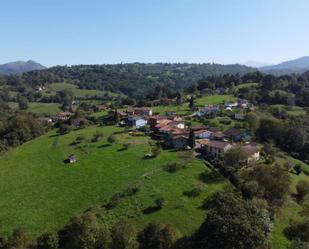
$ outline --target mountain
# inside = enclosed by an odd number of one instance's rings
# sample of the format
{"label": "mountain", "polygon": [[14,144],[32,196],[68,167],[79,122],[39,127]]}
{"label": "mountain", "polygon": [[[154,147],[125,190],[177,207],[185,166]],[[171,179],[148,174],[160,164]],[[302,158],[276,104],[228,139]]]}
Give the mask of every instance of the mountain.
{"label": "mountain", "polygon": [[258,68],[262,67],[269,66],[272,64],[270,63],[262,62],[251,60],[247,61],[243,63],[241,63],[239,64],[244,65],[250,67]]}
{"label": "mountain", "polygon": [[0,65],[0,74],[5,74],[9,75],[18,74],[35,70],[39,70],[46,69],[46,67],[34,61],[30,60],[26,61],[17,61],[4,64]]}
{"label": "mountain", "polygon": [[261,71],[267,73],[275,74],[278,75],[296,73],[302,73],[308,70],[309,70],[309,56],[304,56],[306,57],[303,57],[293,60],[286,61],[276,65],[262,67],[258,69]]}

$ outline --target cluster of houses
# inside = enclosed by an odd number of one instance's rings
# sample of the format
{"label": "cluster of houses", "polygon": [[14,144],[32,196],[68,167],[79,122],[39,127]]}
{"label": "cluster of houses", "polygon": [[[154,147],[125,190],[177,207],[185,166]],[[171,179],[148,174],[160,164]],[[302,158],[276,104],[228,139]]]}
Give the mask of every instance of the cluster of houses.
{"label": "cluster of houses", "polygon": [[157,140],[160,140],[165,147],[173,148],[178,150],[191,149],[190,145],[190,136],[194,135],[194,139],[195,143],[194,148],[196,151],[201,153],[206,157],[212,159],[219,159],[230,149],[236,144],[241,144],[241,147],[247,158],[246,160],[248,163],[252,161],[259,160],[260,156],[260,148],[255,144],[250,142],[251,138],[250,134],[246,131],[238,128],[231,128],[224,132],[222,132],[218,129],[213,127],[197,126],[192,126],[189,128],[185,123],[182,117],[168,111],[166,115],[153,115],[151,108],[144,107],[142,108],[134,108],[130,107],[124,112],[120,112],[121,122],[132,127],[140,128],[149,125],[152,137]]}
{"label": "cluster of houses", "polygon": [[254,105],[247,100],[243,99],[238,99],[237,101],[231,102],[227,102],[221,105],[206,105],[202,108],[201,108],[196,112],[196,116],[198,117],[202,117],[212,115],[216,115],[220,113],[222,111],[233,112],[231,111],[237,110],[241,112],[239,112],[234,114],[234,118],[237,120],[244,120],[244,112],[247,111],[254,111],[255,109]]}

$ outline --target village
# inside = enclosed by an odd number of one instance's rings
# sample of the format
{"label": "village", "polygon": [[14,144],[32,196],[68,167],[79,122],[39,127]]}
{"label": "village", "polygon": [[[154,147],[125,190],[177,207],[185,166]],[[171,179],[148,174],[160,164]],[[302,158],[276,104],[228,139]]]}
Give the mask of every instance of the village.
{"label": "village", "polygon": [[[241,162],[244,164],[260,160],[260,146],[253,140],[250,130],[238,127],[231,127],[225,130],[221,130],[217,127],[209,125],[203,125],[200,121],[193,124],[189,123],[188,119],[193,120],[209,119],[215,117],[224,117],[228,115],[239,122],[244,122],[246,113],[255,111],[254,105],[243,99],[238,99],[237,101],[220,104],[213,104],[192,110],[192,114],[186,116],[178,115],[176,111],[166,111],[164,115],[155,113],[151,107],[139,107],[127,106],[120,109],[109,109],[109,112],[114,120],[114,124],[121,127],[126,127],[134,131],[147,131],[147,135],[160,144],[162,148],[181,150],[193,150],[198,155],[211,162],[215,162],[223,158],[225,154],[232,148],[239,147],[245,157]],[[84,118],[76,118],[73,113],[66,111],[50,117],[41,117],[38,119],[46,124],[52,124],[68,122],[76,129],[82,128],[88,121]],[[78,159],[74,155],[70,155],[66,161],[73,163]],[[108,110],[107,105],[97,105],[98,110]],[[102,122],[105,122],[106,116]]]}

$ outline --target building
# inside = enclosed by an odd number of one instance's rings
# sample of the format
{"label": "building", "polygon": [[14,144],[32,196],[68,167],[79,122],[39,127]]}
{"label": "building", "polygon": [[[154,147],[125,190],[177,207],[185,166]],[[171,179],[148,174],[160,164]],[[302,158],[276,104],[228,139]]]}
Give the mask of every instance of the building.
{"label": "building", "polygon": [[145,117],[152,116],[153,113],[151,108],[145,107],[129,107],[127,111],[128,115],[136,115]]}
{"label": "building", "polygon": [[226,131],[222,133],[228,138],[233,141],[250,141],[251,138],[247,132],[238,128],[231,128]]}
{"label": "building", "polygon": [[252,162],[260,160],[260,149],[257,145],[251,144],[247,144],[242,147],[242,148],[245,154],[247,159],[246,158],[246,163],[248,164]]}
{"label": "building", "polygon": [[128,116],[127,123],[130,127],[131,126],[138,128],[143,127],[147,125],[147,120],[144,119],[144,118],[137,116],[130,116],[129,118]]}
{"label": "building", "polygon": [[72,155],[69,156],[67,160],[67,162],[71,164],[71,163],[75,163],[77,161],[77,157],[76,156],[72,154]]}
{"label": "building", "polygon": [[204,138],[211,139],[213,136],[213,132],[206,130],[197,130],[192,132],[194,132],[194,135],[197,140],[198,139],[206,139]]}
{"label": "building", "polygon": [[202,117],[206,115],[216,114],[220,112],[220,106],[218,105],[205,105],[205,107],[200,109],[196,114],[198,117]]}
{"label": "building", "polygon": [[215,159],[219,159],[233,146],[228,142],[212,140],[204,139],[200,141],[195,141],[200,144],[199,145],[200,147],[206,155],[208,157]]}
{"label": "building", "polygon": [[186,149],[188,146],[188,142],[189,138],[187,136],[183,135],[176,135],[172,136],[172,145],[174,149],[179,149],[177,150]]}
{"label": "building", "polygon": [[245,119],[245,118],[244,114],[240,113],[235,113],[234,118],[236,120],[237,120],[241,121]]}

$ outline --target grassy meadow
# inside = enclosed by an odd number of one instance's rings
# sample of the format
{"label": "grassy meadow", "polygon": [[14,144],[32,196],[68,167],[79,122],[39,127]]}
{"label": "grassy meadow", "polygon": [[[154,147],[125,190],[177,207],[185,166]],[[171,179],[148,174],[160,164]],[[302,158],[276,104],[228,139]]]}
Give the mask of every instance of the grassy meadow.
{"label": "grassy meadow", "polygon": [[[221,188],[226,183],[221,177],[213,177],[213,173],[205,166],[203,162],[196,159],[184,169],[172,174],[162,169],[165,164],[180,161],[180,153],[173,151],[162,151],[158,157],[153,159],[143,159],[144,154],[151,150],[148,137],[142,135],[136,136],[130,135],[121,128],[111,127],[89,127],[85,129],[74,131],[66,135],[58,136],[54,131],[50,132],[7,153],[0,158],[0,189],[0,217],[1,223],[0,232],[6,233],[17,227],[24,227],[31,235],[36,236],[46,231],[50,231],[61,228],[71,217],[92,207],[100,215],[100,219],[109,225],[123,218],[133,218],[140,228],[154,219],[173,224],[184,234],[188,234],[198,227],[203,220],[204,212],[200,207],[205,198]],[[122,199],[114,209],[108,210],[102,208],[115,193],[121,192],[132,184],[140,184],[140,190],[137,194]],[[193,198],[184,196],[183,192],[192,189],[196,184],[200,184],[199,174],[208,170],[209,178],[205,185],[205,189],[200,196]],[[146,212],[154,205],[154,201],[159,195],[165,198],[166,203],[162,210],[151,212]],[[77,155],[78,161],[73,164],[65,164],[64,160],[71,154]],[[90,142],[97,131],[101,132],[105,138],[98,142]],[[115,131],[117,142],[111,144],[107,143],[107,137]],[[83,137],[82,143],[76,145],[71,145],[79,137]],[[123,150],[123,142],[132,144],[127,150]]]}

